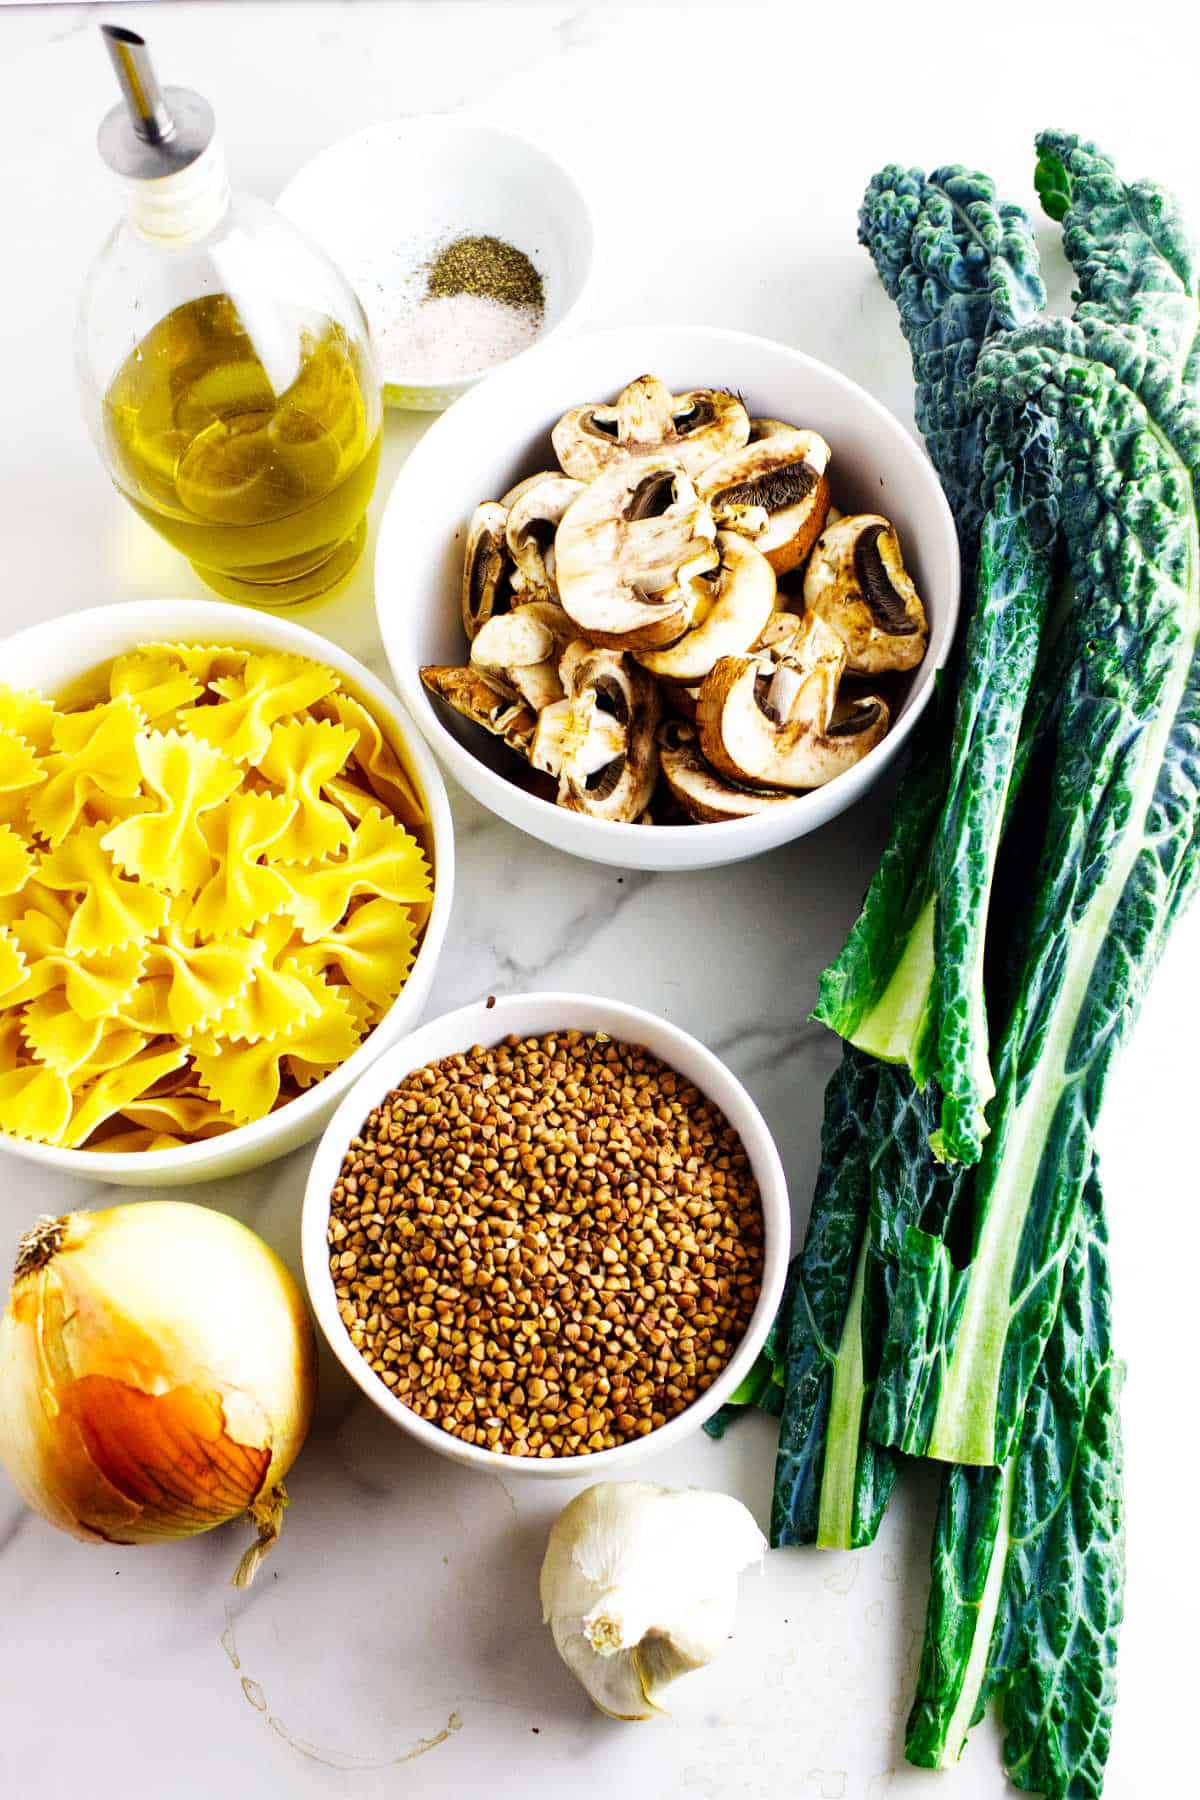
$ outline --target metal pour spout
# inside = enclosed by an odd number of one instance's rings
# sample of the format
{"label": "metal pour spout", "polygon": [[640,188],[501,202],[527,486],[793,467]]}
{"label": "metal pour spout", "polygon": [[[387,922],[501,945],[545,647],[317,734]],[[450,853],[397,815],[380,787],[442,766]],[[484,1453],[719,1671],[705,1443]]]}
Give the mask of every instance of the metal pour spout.
{"label": "metal pour spout", "polygon": [[102,157],[115,172],[130,180],[155,180],[181,171],[197,160],[213,140],[216,127],[212,109],[203,97],[185,88],[160,87],[144,37],[125,26],[102,24],[100,30],[124,99],[102,121],[98,141]]}
{"label": "metal pour spout", "polygon": [[129,111],[134,131],[144,142],[157,145],[170,142],[176,131],[176,125],[163,97],[145,40],[138,33],[121,26],[102,24],[101,32]]}

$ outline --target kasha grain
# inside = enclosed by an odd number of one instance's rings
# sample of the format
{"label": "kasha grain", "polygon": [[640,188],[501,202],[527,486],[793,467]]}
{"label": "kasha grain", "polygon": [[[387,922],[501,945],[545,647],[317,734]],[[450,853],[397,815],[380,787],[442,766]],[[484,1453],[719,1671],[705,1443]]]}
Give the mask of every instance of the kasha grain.
{"label": "kasha grain", "polygon": [[584,1455],[648,1433],[694,1401],[725,1366],[749,1323],[762,1284],[763,1226],[760,1197],[741,1141],[720,1110],[689,1082],[643,1048],[595,1034],[565,1033],[480,1047],[414,1071],[367,1120],[348,1151],[330,1201],[329,1257],[340,1313],[355,1346],[403,1404],[464,1441],[521,1457]]}

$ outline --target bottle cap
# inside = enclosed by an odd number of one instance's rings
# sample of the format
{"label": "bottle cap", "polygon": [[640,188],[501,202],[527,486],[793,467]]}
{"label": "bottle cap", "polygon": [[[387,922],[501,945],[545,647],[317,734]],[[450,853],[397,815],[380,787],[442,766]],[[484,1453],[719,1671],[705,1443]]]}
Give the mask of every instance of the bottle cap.
{"label": "bottle cap", "polygon": [[100,28],[124,97],[103,119],[97,136],[101,156],[116,173],[129,180],[157,180],[180,172],[199,159],[215,138],[215,118],[211,105],[200,95],[185,88],[159,86],[144,38],[127,27],[105,24]]}

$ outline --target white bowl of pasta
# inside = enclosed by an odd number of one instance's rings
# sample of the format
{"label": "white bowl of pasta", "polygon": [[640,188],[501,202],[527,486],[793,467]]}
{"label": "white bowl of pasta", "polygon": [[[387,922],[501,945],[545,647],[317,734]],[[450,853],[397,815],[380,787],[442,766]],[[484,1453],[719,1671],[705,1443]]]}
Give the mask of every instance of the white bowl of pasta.
{"label": "white bowl of pasta", "polygon": [[201,598],[106,605],[34,626],[6,640],[0,702],[0,1148],[53,1168],[121,1184],[178,1185],[241,1172],[311,1140],[372,1059],[414,1027],[426,1002],[450,913],[454,871],[452,823],[444,785],[432,756],[387,687],[338,646],[283,618]]}

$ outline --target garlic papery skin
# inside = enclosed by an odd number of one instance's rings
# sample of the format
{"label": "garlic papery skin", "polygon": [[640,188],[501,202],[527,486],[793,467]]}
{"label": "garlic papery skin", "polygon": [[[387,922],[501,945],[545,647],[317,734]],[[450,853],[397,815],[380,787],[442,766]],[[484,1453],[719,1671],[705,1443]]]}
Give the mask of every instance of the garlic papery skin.
{"label": "garlic papery skin", "polygon": [[747,1508],[729,1495],[692,1488],[675,1490],[649,1482],[597,1483],[574,1498],[560,1514],[551,1531],[540,1579],[542,1611],[560,1655],[602,1711],[623,1721],[647,1719],[662,1711],[661,1698],[673,1680],[712,1661],[732,1633],[739,1572],[762,1559],[767,1544]]}
{"label": "garlic papery skin", "polygon": [[242,1224],[207,1207],[174,1202],[148,1202],[42,1220],[22,1241],[8,1307],[0,1318],[0,1461],[27,1503],[54,1525],[86,1541],[134,1544],[190,1536],[248,1512],[261,1536],[238,1570],[241,1584],[250,1578],[262,1551],[277,1535],[285,1497],[281,1482],[305,1439],[316,1393],[315,1343],[303,1301],[292,1277],[267,1246]]}

